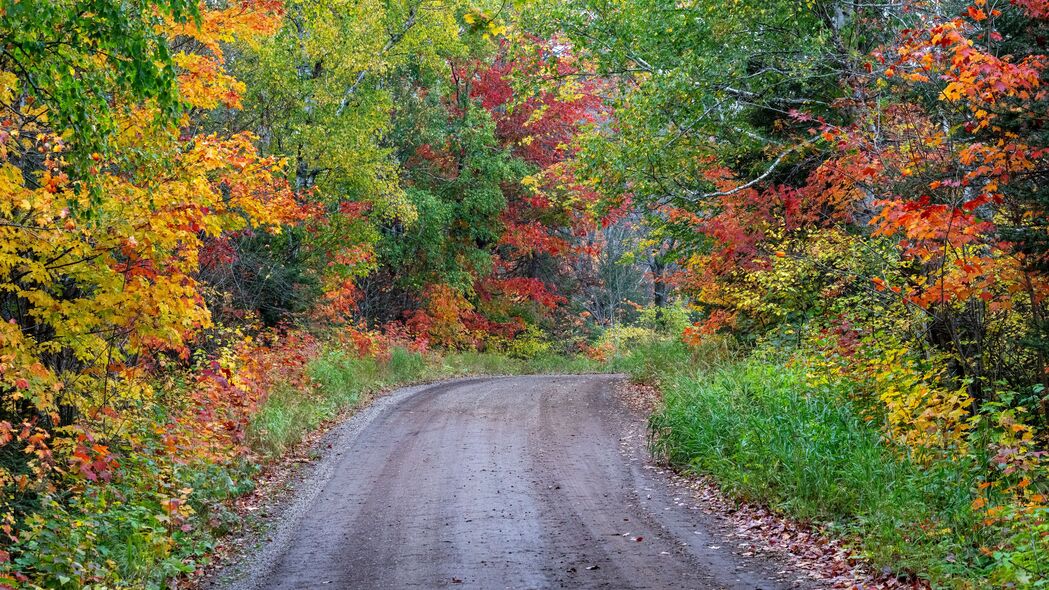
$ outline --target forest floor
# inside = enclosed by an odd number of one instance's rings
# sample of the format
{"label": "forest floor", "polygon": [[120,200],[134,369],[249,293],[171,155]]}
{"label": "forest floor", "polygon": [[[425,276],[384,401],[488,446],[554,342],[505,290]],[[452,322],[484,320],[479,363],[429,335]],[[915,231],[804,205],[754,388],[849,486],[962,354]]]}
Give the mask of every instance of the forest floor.
{"label": "forest floor", "polygon": [[732,521],[707,509],[701,499],[672,474],[652,463],[645,446],[645,408],[616,375],[467,378],[402,389],[383,397],[324,436],[314,446],[317,460],[293,479],[286,500],[265,510],[276,516],[254,541],[240,548],[243,558],[214,575],[210,585],[222,589],[471,587],[476,588],[649,588],[774,589],[818,587],[807,572],[789,559],[739,542]]}

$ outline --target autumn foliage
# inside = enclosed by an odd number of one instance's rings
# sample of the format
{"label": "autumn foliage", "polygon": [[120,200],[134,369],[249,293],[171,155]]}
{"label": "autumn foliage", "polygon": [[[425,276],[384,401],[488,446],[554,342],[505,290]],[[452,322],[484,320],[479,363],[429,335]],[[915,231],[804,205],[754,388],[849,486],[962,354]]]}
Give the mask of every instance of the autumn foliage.
{"label": "autumn foliage", "polygon": [[[572,285],[558,280],[573,256],[584,255],[575,238],[595,222],[594,199],[571,173],[572,139],[601,112],[593,84],[525,92],[555,58],[560,74],[573,73],[572,57],[533,37],[522,38],[528,58],[512,55],[505,15],[466,3],[368,3],[358,6],[247,0],[219,4],[145,0],[117,5],[100,0],[40,8],[34,3],[5,2],[0,10],[0,347],[0,587],[154,587],[191,570],[228,514],[223,502],[240,491],[272,440],[295,441],[294,436],[267,432],[266,412],[296,391],[299,406],[328,404],[310,367],[336,346],[356,370],[408,362],[430,348],[507,350],[516,335],[528,332],[533,352],[549,346],[540,328],[566,303]],[[399,92],[414,97],[430,114],[398,113],[393,102]],[[121,542],[134,549],[115,558],[108,552]],[[426,128],[405,134],[400,126],[417,124]]]}
{"label": "autumn foliage", "polygon": [[1047,442],[1049,435],[1046,298],[1049,294],[1045,194],[1048,5],[1037,1],[984,2],[909,1],[875,6],[846,3],[689,2],[656,17],[644,1],[615,5],[579,0],[548,12],[600,75],[618,82],[609,124],[585,135],[581,160],[586,177],[612,207],[628,203],[643,210],[652,248],[663,248],[672,283],[697,312],[682,338],[697,354],[729,337],[762,363],[777,362],[803,371],[815,402],[853,405],[897,459],[930,468],[965,465],[966,525],[921,522],[911,541],[939,530],[965,554],[963,569],[925,565],[920,574],[940,584],[980,587],[1035,587],[1046,582]]}
{"label": "autumn foliage", "polygon": [[[663,345],[688,349],[692,359],[712,344],[786,367],[822,403],[854,412],[888,455],[917,469],[965,474],[963,505],[943,510],[962,520],[912,522],[921,538],[963,544],[968,579],[1013,588],[1044,585],[1049,486],[1045,450],[1049,434],[1049,196],[1046,192],[1049,2],[909,0],[876,6],[844,2],[676,2],[565,0],[556,3],[388,2],[105,0],[39,2],[0,3],[0,587],[157,587],[194,570],[230,517],[227,508],[271,449],[270,414],[280,403],[312,408],[326,403],[311,365],[337,348],[337,377],[413,362],[432,350],[487,351],[526,358],[558,349],[615,364],[628,349],[655,350],[641,373],[670,372]],[[311,429],[332,415],[320,411],[306,420]]]}

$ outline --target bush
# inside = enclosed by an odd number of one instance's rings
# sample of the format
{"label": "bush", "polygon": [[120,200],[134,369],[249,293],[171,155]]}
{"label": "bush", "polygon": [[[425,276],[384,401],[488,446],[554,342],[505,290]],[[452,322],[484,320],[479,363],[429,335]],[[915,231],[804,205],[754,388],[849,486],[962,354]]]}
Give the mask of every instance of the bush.
{"label": "bush", "polygon": [[679,301],[665,306],[649,306],[642,309],[639,314],[638,325],[655,331],[661,334],[676,337],[680,336],[685,329],[692,325],[692,313],[686,305]]}
{"label": "bush", "polygon": [[387,363],[386,369],[388,374],[392,376],[394,382],[398,383],[418,380],[423,377],[427,370],[426,361],[422,354],[405,349],[401,347],[395,347],[390,350],[390,357]]}
{"label": "bush", "polygon": [[531,323],[523,333],[519,334],[508,342],[506,348],[506,352],[507,356],[517,359],[533,359],[539,356],[548,354],[552,347],[551,343],[542,329]]}
{"label": "bush", "polygon": [[621,354],[628,353],[635,348],[663,340],[663,336],[655,329],[638,325],[617,325],[607,328],[598,340],[597,346],[611,345],[615,353]]}
{"label": "bush", "polygon": [[[73,494],[67,490],[46,495],[38,512],[28,517],[12,550],[15,569],[28,575],[37,588],[163,588],[171,580],[194,570],[212,548],[212,538],[234,521],[223,501],[249,490],[253,466],[232,460],[229,465],[196,462],[185,464],[170,460],[160,440],[147,428],[135,433],[141,444],[134,453],[125,451],[110,481],[79,481],[73,484]],[[22,587],[0,572],[0,586]]]}

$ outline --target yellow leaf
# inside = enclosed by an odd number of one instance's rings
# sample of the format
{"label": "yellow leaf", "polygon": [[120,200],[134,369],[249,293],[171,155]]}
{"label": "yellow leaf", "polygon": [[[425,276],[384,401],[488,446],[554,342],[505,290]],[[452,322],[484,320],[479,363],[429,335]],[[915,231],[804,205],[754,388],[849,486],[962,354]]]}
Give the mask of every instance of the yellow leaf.
{"label": "yellow leaf", "polygon": [[941,100],[950,101],[956,101],[961,97],[964,87],[960,82],[952,82],[941,92]]}

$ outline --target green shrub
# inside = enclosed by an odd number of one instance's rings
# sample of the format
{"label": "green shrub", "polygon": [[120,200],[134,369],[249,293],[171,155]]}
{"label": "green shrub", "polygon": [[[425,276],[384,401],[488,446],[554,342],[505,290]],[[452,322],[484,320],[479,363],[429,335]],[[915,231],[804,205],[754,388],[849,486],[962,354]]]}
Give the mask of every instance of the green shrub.
{"label": "green shrub", "polygon": [[663,335],[674,337],[679,337],[686,328],[692,325],[692,311],[682,302],[675,302],[665,306],[648,306],[641,310],[638,319],[638,325],[653,330]]}
{"label": "green shrub", "polygon": [[649,384],[659,384],[669,377],[674,376],[690,365],[691,355],[688,347],[678,339],[652,339],[636,343],[631,348],[622,350],[620,356],[612,358],[609,363],[613,370],[629,374],[634,381]]}
{"label": "green shrub", "polygon": [[191,570],[172,550],[172,537],[164,521],[165,516],[157,500],[135,497],[123,498],[107,490],[99,490],[76,497],[70,504],[51,499],[43,513],[31,517],[19,543],[20,555],[15,564],[23,571],[33,572],[34,578],[51,588],[81,588],[92,583],[100,583],[120,588],[148,587],[157,588],[163,580]]}
{"label": "green shrub", "polygon": [[506,350],[507,356],[517,359],[532,359],[550,352],[552,346],[545,333],[537,325],[531,324],[523,333],[518,335],[507,343]]}
{"label": "green shrub", "polygon": [[194,570],[212,549],[212,538],[235,520],[223,501],[249,490],[253,466],[246,464],[221,465],[200,463],[186,465],[170,462],[166,455],[157,452],[159,441],[143,430],[138,453],[125,453],[110,482],[82,482],[77,494],[57,493],[44,497],[40,511],[28,518],[12,551],[16,556],[14,566],[42,587],[59,589],[92,588],[160,589],[168,587],[169,581]]}
{"label": "green shrub", "polygon": [[1010,527],[1011,534],[1005,542],[1009,549],[991,552],[994,563],[992,581],[1002,587],[1029,588],[1049,588],[1049,509],[1039,508],[1032,514],[1018,514],[1021,510],[1015,507],[1010,507],[1003,516],[1006,521],[1013,521],[1015,526]]}

